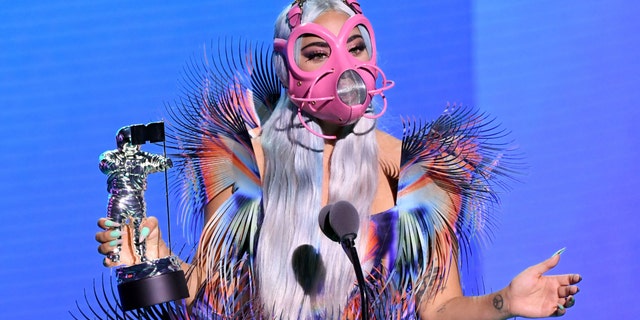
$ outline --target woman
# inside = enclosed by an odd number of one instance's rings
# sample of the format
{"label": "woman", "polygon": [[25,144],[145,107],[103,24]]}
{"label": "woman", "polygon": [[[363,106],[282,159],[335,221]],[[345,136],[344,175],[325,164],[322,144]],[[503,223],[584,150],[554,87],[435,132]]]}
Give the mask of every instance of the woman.
{"label": "woman", "polygon": [[[196,226],[202,223],[196,254],[190,264],[183,263],[191,293],[187,309],[194,318],[225,317],[255,317],[294,319],[359,317],[360,297],[351,263],[340,246],[327,237],[318,226],[318,214],[323,207],[330,211],[340,201],[348,201],[358,213],[359,227],[356,243],[370,296],[369,314],[374,318],[471,319],[504,319],[515,316],[542,317],[564,314],[573,304],[580,275],[543,276],[559,262],[559,253],[519,274],[505,289],[484,296],[468,297],[462,294],[459,267],[484,230],[488,208],[496,200],[493,190],[507,170],[508,154],[486,141],[495,133],[483,131],[488,119],[469,110],[450,108],[439,119],[427,125],[407,123],[402,141],[376,129],[376,119],[387,109],[383,91],[393,85],[376,65],[375,33],[355,0],[300,0],[285,9],[276,22],[273,67],[287,94],[280,96],[278,86],[267,80],[272,71],[258,61],[241,62],[242,66],[226,73],[226,82],[205,73],[204,79],[195,79],[195,90],[183,100],[181,111],[174,112],[176,140],[182,151],[176,161],[190,199],[186,224]],[[150,259],[169,255],[154,218],[147,219],[141,231]],[[117,242],[127,249],[131,236],[112,233],[115,223],[101,218],[98,223],[103,230],[96,235],[101,253],[108,256]],[[125,249],[120,254],[122,264],[136,264],[136,257]],[[382,98],[382,110],[374,110],[372,100],[379,94]],[[106,267],[116,265],[110,259],[104,259]]]}

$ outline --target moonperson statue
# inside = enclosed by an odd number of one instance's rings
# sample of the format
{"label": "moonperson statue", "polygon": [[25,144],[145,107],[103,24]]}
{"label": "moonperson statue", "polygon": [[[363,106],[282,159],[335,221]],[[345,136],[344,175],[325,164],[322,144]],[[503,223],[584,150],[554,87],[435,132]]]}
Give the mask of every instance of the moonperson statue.
{"label": "moonperson statue", "polygon": [[[120,128],[116,135],[117,149],[104,152],[100,157],[100,170],[107,175],[107,189],[109,193],[107,216],[112,223],[108,226],[112,235],[117,238],[114,243],[113,249],[107,256],[111,262],[120,263],[120,254],[123,245],[129,245],[134,255],[134,262],[122,261],[122,264],[136,263],[116,270],[120,299],[124,310],[132,310],[181,299],[189,296],[185,278],[178,257],[171,255],[152,260],[146,257],[146,238],[150,229],[141,227],[146,217],[146,208],[144,193],[147,187],[147,178],[149,174],[164,171],[173,166],[171,159],[162,155],[142,151],[140,146],[148,141],[153,142],[164,141],[164,123],[157,122],[146,125],[133,125]],[[122,238],[125,231],[128,237],[131,243],[124,243]]]}
{"label": "moonperson statue", "polygon": [[[107,217],[119,225],[117,231],[122,232],[124,224],[131,226],[130,230],[134,233],[132,238],[134,242],[134,251],[140,262],[146,262],[144,236],[139,228],[146,215],[146,208],[144,193],[147,187],[147,178],[149,174],[164,171],[172,166],[172,160],[161,155],[142,151],[139,145],[132,143],[132,126],[127,126],[120,129],[116,135],[117,149],[104,152],[100,157],[100,170],[107,175],[107,188],[109,195]],[[120,242],[108,257],[115,262],[119,262]]]}

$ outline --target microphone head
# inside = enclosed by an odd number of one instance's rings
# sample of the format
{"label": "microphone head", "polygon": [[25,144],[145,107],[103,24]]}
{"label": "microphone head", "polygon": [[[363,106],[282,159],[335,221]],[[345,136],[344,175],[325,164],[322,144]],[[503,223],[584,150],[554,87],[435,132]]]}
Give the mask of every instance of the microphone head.
{"label": "microphone head", "polygon": [[360,224],[359,216],[356,208],[350,203],[346,201],[338,201],[333,206],[329,214],[329,222],[338,238],[341,239],[348,235],[353,235],[354,239],[357,235]]}
{"label": "microphone head", "polygon": [[334,204],[329,204],[322,208],[320,211],[318,218],[319,225],[323,233],[330,239],[336,242],[340,242],[340,237],[336,234],[331,224],[329,219],[331,210]]}
{"label": "microphone head", "polygon": [[336,242],[340,242],[346,235],[353,235],[354,240],[357,235],[360,223],[358,212],[352,204],[346,201],[339,201],[333,204],[330,204],[322,208],[319,214],[318,219],[320,228],[327,237]]}

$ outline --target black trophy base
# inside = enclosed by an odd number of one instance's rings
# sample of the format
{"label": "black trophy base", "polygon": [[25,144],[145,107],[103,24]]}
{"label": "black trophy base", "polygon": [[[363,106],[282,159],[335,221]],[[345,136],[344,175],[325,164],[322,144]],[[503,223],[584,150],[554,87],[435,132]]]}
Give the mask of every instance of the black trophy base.
{"label": "black trophy base", "polygon": [[117,285],[121,303],[124,311],[128,311],[140,308],[148,307],[154,305],[187,298],[189,294],[183,270],[178,270],[153,276],[121,283]]}

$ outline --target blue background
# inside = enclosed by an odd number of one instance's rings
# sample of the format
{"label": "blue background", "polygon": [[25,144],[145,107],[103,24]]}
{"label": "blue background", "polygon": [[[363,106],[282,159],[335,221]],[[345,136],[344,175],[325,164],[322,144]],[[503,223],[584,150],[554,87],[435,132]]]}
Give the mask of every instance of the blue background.
{"label": "blue background", "polygon": [[[503,199],[499,224],[485,258],[485,284],[488,290],[499,290],[524,268],[543,260],[562,247],[568,247],[554,273],[580,272],[584,277],[576,306],[569,311],[565,319],[631,319],[640,314],[640,304],[636,303],[640,257],[638,223],[639,194],[636,188],[640,175],[634,166],[638,158],[640,110],[640,5],[633,1],[553,0],[475,1],[362,1],[362,6],[374,26],[378,42],[380,65],[397,86],[389,92],[390,110],[386,117],[392,124],[402,115],[434,119],[448,102],[475,106],[496,116],[511,131],[528,163],[527,173]],[[124,125],[162,120],[164,104],[178,97],[178,80],[188,59],[200,57],[210,41],[227,36],[270,42],[273,21],[287,1],[191,1],[183,3],[164,1],[27,1],[0,1],[0,193],[2,200],[0,291],[0,319],[65,318],[94,280],[110,272],[102,267],[94,239],[97,219],[106,213],[106,178],[97,170],[98,154],[115,148],[115,131]],[[150,214],[164,216],[164,184],[161,176],[151,176],[147,195]],[[172,236],[180,243],[181,231],[174,225]]]}

